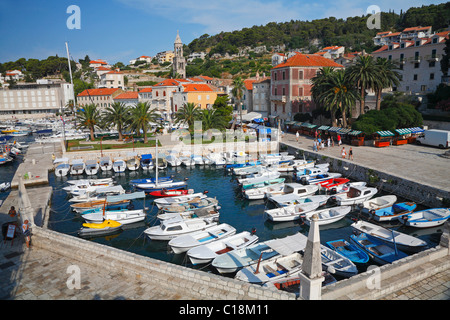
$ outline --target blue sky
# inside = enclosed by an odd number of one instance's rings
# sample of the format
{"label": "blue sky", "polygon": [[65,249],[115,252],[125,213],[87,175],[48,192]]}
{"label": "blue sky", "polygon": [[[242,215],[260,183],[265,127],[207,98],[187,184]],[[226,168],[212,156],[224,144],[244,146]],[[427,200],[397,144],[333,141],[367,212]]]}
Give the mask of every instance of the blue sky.
{"label": "blue sky", "polygon": [[[187,44],[196,38],[206,33],[212,35],[225,31],[232,31],[256,25],[264,25],[270,22],[281,22],[293,20],[313,20],[333,16],[339,18],[366,14],[367,8],[371,5],[377,5],[383,11],[406,9],[410,7],[441,3],[447,1],[409,0],[379,0],[375,1],[351,0],[325,0],[321,1],[289,0],[128,0],[68,0],[0,0],[0,62],[15,61],[20,58],[31,58],[44,59],[51,55],[66,56],[65,41],[69,43],[71,56],[77,61],[87,54],[92,59],[104,59],[111,63],[121,61],[127,64],[129,60],[144,55],[153,56],[160,51],[171,50],[178,30],[183,43]],[[65,13],[70,5],[78,5],[81,11],[81,30],[68,30],[66,23],[71,14]]]}

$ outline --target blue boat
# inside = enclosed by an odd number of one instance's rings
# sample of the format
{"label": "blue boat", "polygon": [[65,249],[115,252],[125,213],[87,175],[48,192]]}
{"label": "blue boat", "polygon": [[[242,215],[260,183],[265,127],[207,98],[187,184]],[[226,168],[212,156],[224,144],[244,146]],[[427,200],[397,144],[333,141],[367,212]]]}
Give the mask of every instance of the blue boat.
{"label": "blue boat", "polygon": [[402,203],[397,203],[391,206],[386,207],[374,210],[370,210],[368,213],[374,220],[382,222],[386,221],[390,221],[411,213],[417,208],[417,204],[413,202],[400,202]]}
{"label": "blue boat", "polygon": [[407,257],[408,255],[402,251],[398,250],[395,246],[395,244],[393,248],[380,240],[365,233],[361,233],[358,235],[350,235],[350,242],[352,243],[362,250],[367,253],[372,260],[381,265],[388,264],[400,259]]}
{"label": "blue boat", "polygon": [[353,263],[360,264],[366,264],[369,260],[369,255],[359,248],[343,239],[335,240],[326,242],[326,245],[333,250],[346,257],[350,259]]}
{"label": "blue boat", "polygon": [[143,168],[145,170],[152,169],[154,168],[154,164],[153,162],[152,155],[150,154],[145,154],[141,155],[140,163],[142,169]]}

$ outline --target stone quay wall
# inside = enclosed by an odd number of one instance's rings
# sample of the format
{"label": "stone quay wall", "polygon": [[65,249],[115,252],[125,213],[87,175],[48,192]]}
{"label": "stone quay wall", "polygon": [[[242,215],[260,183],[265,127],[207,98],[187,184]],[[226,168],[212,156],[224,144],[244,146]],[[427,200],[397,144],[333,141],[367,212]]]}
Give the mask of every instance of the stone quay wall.
{"label": "stone quay wall", "polygon": [[329,171],[340,173],[347,178],[358,181],[365,181],[370,185],[389,193],[396,194],[396,195],[426,206],[433,207],[443,207],[443,201],[450,201],[450,192],[424,184],[423,182],[408,180],[403,177],[399,177],[376,169],[360,165],[348,160],[327,156],[310,151],[280,143],[280,149],[286,149],[291,154],[296,154],[300,156],[304,155],[306,159],[313,159],[320,163],[329,163]]}
{"label": "stone quay wall", "polygon": [[77,261],[81,261],[103,269],[119,271],[125,275],[144,282],[155,283],[178,292],[182,297],[184,291],[188,297],[196,296],[200,299],[223,300],[296,300],[295,294],[261,287],[218,275],[177,265],[132,253],[76,237],[37,227],[33,227],[33,245],[69,258],[74,260],[73,265]]}

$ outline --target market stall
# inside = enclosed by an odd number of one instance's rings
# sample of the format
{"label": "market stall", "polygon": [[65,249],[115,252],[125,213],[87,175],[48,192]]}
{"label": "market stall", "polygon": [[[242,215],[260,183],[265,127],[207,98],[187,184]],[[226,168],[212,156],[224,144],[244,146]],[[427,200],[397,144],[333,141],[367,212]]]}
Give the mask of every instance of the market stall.
{"label": "market stall", "polygon": [[390,131],[378,131],[373,134],[374,138],[374,146],[377,147],[385,147],[390,145],[391,143],[391,139],[396,135]]}
{"label": "market stall", "polygon": [[400,129],[395,129],[396,134],[394,138],[392,140],[392,145],[403,145],[408,143],[408,138],[411,134],[411,130],[410,129],[402,128]]}
{"label": "market stall", "polygon": [[353,130],[347,134],[350,138],[352,147],[353,146],[363,146],[364,144],[365,133],[361,131],[357,130]]}

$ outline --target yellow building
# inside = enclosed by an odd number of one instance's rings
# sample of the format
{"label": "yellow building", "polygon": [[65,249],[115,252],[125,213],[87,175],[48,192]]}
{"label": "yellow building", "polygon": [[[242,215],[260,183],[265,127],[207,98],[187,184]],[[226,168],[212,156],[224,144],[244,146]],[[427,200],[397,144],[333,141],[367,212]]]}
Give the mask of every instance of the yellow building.
{"label": "yellow building", "polygon": [[212,107],[218,95],[223,93],[219,91],[215,91],[207,84],[197,84],[193,83],[185,84],[184,83],[179,86],[178,87],[177,91],[173,93],[173,112],[177,112],[181,108],[187,103],[193,103],[201,109],[207,109]]}

